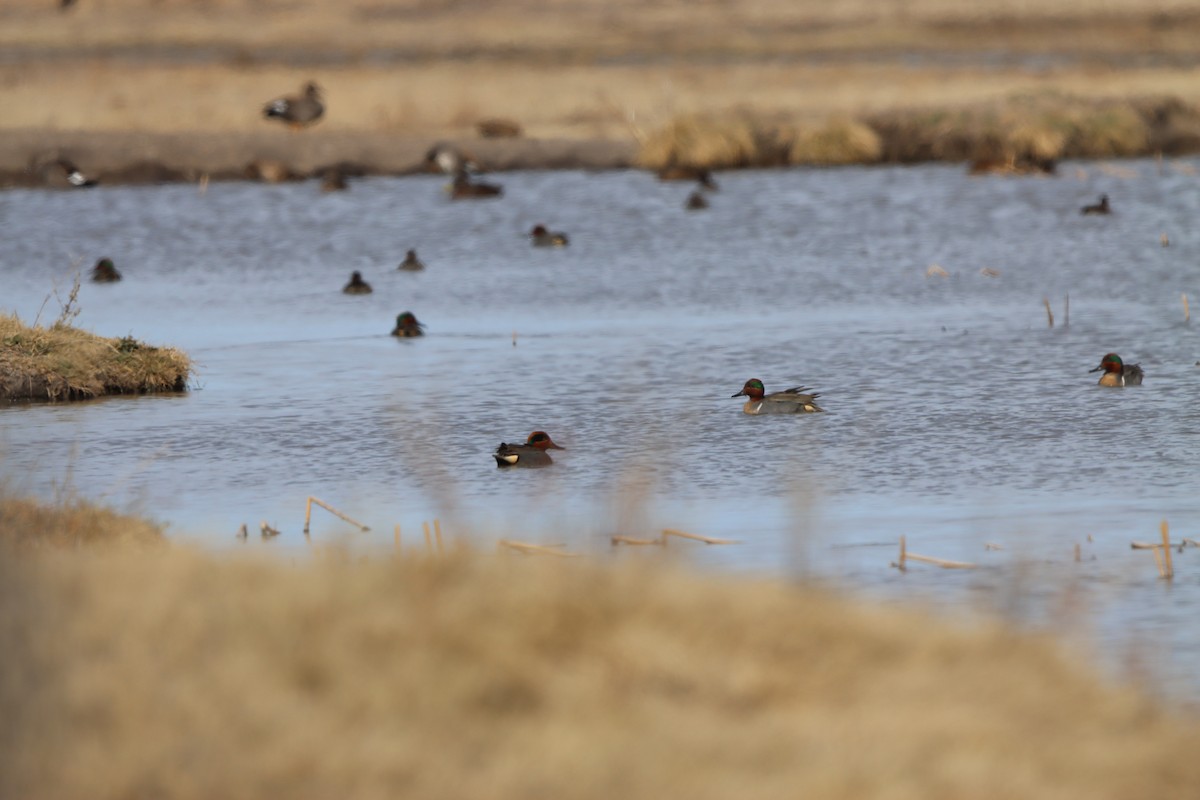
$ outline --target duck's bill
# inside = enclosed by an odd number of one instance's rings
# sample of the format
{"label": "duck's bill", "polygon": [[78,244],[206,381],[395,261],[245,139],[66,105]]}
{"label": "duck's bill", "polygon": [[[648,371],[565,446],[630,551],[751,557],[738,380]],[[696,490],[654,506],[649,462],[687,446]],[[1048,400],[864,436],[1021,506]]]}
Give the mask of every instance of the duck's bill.
{"label": "duck's bill", "polygon": [[1092,373],[1103,370],[1103,365],[1102,365],[1087,371],[1090,373]]}
{"label": "duck's bill", "polygon": [[737,398],[735,397],[745,396],[745,391],[743,390],[731,396],[731,398]]}

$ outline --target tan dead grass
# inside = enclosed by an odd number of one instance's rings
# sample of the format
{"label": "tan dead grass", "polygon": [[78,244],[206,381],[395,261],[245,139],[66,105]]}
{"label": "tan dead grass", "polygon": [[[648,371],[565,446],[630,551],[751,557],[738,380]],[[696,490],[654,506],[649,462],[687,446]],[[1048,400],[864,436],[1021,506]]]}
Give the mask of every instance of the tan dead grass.
{"label": "tan dead grass", "polygon": [[[1088,98],[1167,93],[1200,102],[1199,70],[1189,64],[1200,29],[1200,17],[1185,0],[1110,0],[1099,6],[1076,0],[999,0],[981,7],[942,0],[913,0],[903,3],[754,0],[738,4],[577,0],[531,0],[517,4],[444,0],[389,6],[370,0],[298,0],[285,7],[242,0],[82,0],[65,15],[43,0],[9,0],[0,19],[0,47],[19,48],[21,55],[0,63],[0,128],[160,132],[265,130],[260,105],[314,77],[327,89],[328,110],[323,129],[389,131],[440,137],[473,135],[475,122],[492,116],[513,119],[533,138],[628,138],[633,129],[652,131],[683,115],[722,117],[742,112],[816,123],[914,107],[950,107],[1051,88]],[[1013,54],[1012,65],[982,62],[969,54],[980,52]],[[1020,55],[1051,58],[1052,68],[1034,69]],[[1173,66],[1161,58],[1173,52],[1186,56]],[[914,61],[899,61],[902,54],[922,55]]]}
{"label": "tan dead grass", "polygon": [[173,348],[149,346],[130,337],[114,338],[102,337],[61,322],[47,327],[26,325],[14,314],[0,314],[0,399],[37,399],[60,400],[89,398],[107,394],[123,394],[185,390],[192,363],[183,352]]}
{"label": "tan dead grass", "polygon": [[1044,90],[960,106],[898,109],[858,119],[839,115],[822,122],[787,123],[777,114],[735,112],[725,115],[681,115],[643,136],[638,162],[652,169],[676,164],[712,168],[771,165],[785,161],[797,164],[841,164],[892,161],[911,162],[935,160],[1035,164],[1069,158],[1106,158],[1186,151],[1200,141],[1200,107],[1174,98],[1097,99]]}
{"label": "tan dead grass", "polygon": [[359,559],[333,551],[297,561],[200,555],[171,548],[145,555],[86,550],[0,557],[0,796],[48,798],[392,798],[396,797],[769,798],[803,795],[827,798],[1191,798],[1200,782],[1200,724],[1166,714],[1133,692],[1105,685],[1046,641],[991,623],[954,624],[894,608],[872,607],[820,589],[741,577],[698,576],[660,563],[625,565],[458,554],[448,558]]}
{"label": "tan dead grass", "polygon": [[850,164],[874,163],[880,160],[883,150],[881,138],[873,129],[858,120],[842,117],[829,120],[824,126],[801,126],[794,134],[788,153],[790,163],[828,166]]}
{"label": "tan dead grass", "polygon": [[52,507],[29,499],[0,496],[0,547],[9,546],[22,550],[65,550],[83,547],[94,548],[101,547],[128,548],[161,545],[165,543],[162,527],[141,517],[121,513],[74,497]]}

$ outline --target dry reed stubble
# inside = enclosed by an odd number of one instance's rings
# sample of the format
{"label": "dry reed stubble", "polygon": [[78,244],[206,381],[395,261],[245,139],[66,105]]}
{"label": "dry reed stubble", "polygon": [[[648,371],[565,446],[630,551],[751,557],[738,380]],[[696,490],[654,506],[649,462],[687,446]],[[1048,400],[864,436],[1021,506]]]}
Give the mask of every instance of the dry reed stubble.
{"label": "dry reed stubble", "polygon": [[176,550],[151,557],[79,553],[71,557],[0,559],[0,643],[12,667],[0,687],[0,712],[23,725],[4,751],[0,793],[11,796],[116,798],[149,794],[163,798],[471,796],[504,797],[779,797],[804,789],[825,797],[1184,797],[1200,776],[1191,754],[1200,740],[1196,722],[1171,719],[1130,692],[1103,686],[1045,642],[988,624],[957,627],[893,609],[872,609],[829,593],[743,578],[703,578],[664,567],[616,568],[565,560],[500,559],[463,555],[437,560],[320,558],[297,564],[206,556]]}

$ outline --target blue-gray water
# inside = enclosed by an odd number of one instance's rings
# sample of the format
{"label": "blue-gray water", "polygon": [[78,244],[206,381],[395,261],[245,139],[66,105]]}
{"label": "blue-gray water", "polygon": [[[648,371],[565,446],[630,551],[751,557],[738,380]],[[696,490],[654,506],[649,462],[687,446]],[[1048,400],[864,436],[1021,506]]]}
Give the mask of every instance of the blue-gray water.
{"label": "blue-gray water", "polygon": [[[790,575],[802,571],[878,597],[918,597],[947,608],[997,608],[1029,624],[1087,634],[1110,667],[1141,659],[1174,690],[1198,698],[1200,552],[1178,554],[1175,584],[1159,581],[1150,552],[1129,550],[1129,541],[1156,539],[1162,518],[1181,536],[1200,537],[1200,342],[1183,317],[1180,293],[1200,298],[1200,184],[1193,162],[1066,165],[1059,179],[972,179],[957,166],[722,173],[709,211],[684,212],[688,185],[661,183],[639,172],[505,174],[503,200],[450,203],[438,177],[357,180],[346,194],[322,195],[314,183],[107,188],[76,192],[9,191],[0,195],[0,308],[32,321],[55,284],[65,298],[74,268],[111,255],[126,279],[117,285],[82,284],[77,324],[92,331],[181,347],[197,360],[196,388],[186,395],[0,408],[0,472],[9,488],[51,497],[59,486],[167,521],[174,535],[230,547],[238,525],[267,519],[285,530],[278,547],[298,543],[305,498],[314,494],[367,523],[382,544],[397,523],[412,542],[424,521],[439,516],[448,535],[564,542],[571,550],[607,554],[610,533],[646,535],[664,526],[743,540],[733,547],[690,547],[703,564]],[[750,418],[730,396],[753,376],[774,390],[802,384],[821,392],[827,414]],[[489,451],[543,428],[566,448],[547,470],[497,470]],[[1148,378],[1142,388],[1104,390],[1088,372],[1108,350],[1142,364]],[[981,571],[953,572],[918,566],[904,576],[889,567],[902,533],[914,552],[980,563]],[[571,234],[566,250],[534,249],[524,234],[538,221]],[[415,341],[388,336],[396,314],[415,311],[429,334]],[[318,510],[312,529],[317,540],[343,534],[349,526]],[[339,289],[356,268],[375,286],[370,297],[343,296]],[[1108,218],[1078,214],[1105,191],[1116,211]],[[429,267],[417,275],[394,269],[411,246]],[[1049,296],[1058,324],[1049,330],[1041,298]],[[40,312],[44,322],[60,313],[53,297]],[[949,277],[926,276],[936,262]]]}

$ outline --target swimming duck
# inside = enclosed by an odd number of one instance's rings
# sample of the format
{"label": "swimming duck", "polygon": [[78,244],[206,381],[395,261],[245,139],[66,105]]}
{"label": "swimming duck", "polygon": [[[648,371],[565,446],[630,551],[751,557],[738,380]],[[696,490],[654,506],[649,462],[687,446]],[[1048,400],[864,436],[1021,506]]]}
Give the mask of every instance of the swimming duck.
{"label": "swimming duck", "polygon": [[406,258],[398,267],[399,270],[410,271],[418,271],[426,269],[424,265],[417,256],[415,249],[409,249],[406,254]]}
{"label": "swimming duck", "polygon": [[353,271],[349,281],[343,289],[343,293],[355,295],[372,293],[372,288],[368,283],[364,281],[359,271]]}
{"label": "swimming duck", "polygon": [[701,188],[708,191],[715,191],[719,188],[713,179],[710,171],[706,168],[693,167],[677,165],[670,165],[658,171],[658,178],[663,181],[696,180]]}
{"label": "swimming duck", "polygon": [[685,210],[701,210],[706,209],[710,206],[699,187],[689,195],[685,203]]}
{"label": "swimming duck", "polygon": [[91,278],[93,282],[101,283],[121,281],[122,277],[116,268],[112,260],[108,258],[101,258],[93,268]]}
{"label": "swimming duck", "polygon": [[1104,371],[1098,382],[1100,386],[1116,387],[1125,386],[1137,386],[1142,384],[1143,378],[1143,372],[1139,364],[1124,365],[1120,356],[1115,353],[1109,353],[1103,356],[1099,366],[1088,372]]}
{"label": "swimming duck", "polygon": [[766,395],[762,381],[758,379],[750,379],[745,384],[742,390],[731,397],[747,396],[749,400],[743,406],[744,413],[754,415],[763,414],[824,412],[815,401],[820,395],[806,388],[796,387]]}
{"label": "swimming duck", "polygon": [[553,461],[546,451],[548,449],[565,449],[553,442],[548,434],[543,431],[533,431],[524,444],[510,444],[502,442],[493,455],[497,463],[497,467],[507,467],[511,466],[526,467],[539,467],[551,465]]}
{"label": "swimming duck", "polygon": [[390,335],[400,337],[415,337],[424,335],[423,326],[411,312],[403,312],[397,316],[395,327]]}
{"label": "swimming duck", "polygon": [[329,168],[323,174],[320,187],[322,192],[330,192],[343,191],[348,189],[348,185],[345,175],[341,170],[334,168]]}
{"label": "swimming duck", "polygon": [[460,171],[455,177],[453,182],[449,188],[452,199],[471,199],[496,197],[502,195],[503,191],[501,186],[490,184],[480,181],[474,181],[466,171]]}
{"label": "swimming duck", "polygon": [[529,235],[534,246],[545,247],[558,247],[567,246],[569,243],[567,235],[561,232],[550,232],[544,225],[538,224],[531,231]]}
{"label": "swimming duck", "polygon": [[425,162],[428,167],[435,168],[448,175],[456,176],[461,173],[474,173],[483,171],[480,165],[469,155],[448,144],[438,142],[426,152]]}
{"label": "swimming duck", "polygon": [[1096,214],[1101,214],[1103,215],[1110,214],[1111,211],[1107,194],[1102,194],[1098,203],[1087,205],[1081,208],[1081,214],[1085,215]]}
{"label": "swimming duck", "polygon": [[264,105],[263,114],[265,118],[277,118],[289,125],[291,129],[298,130],[316,123],[322,117],[324,110],[319,87],[315,82],[309,81],[303,86],[301,96],[285,96],[274,99]]}

